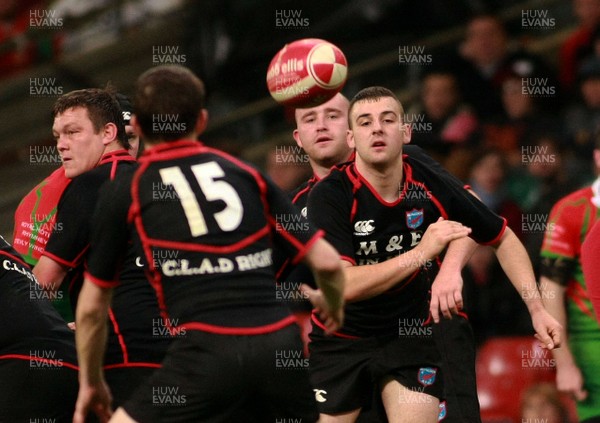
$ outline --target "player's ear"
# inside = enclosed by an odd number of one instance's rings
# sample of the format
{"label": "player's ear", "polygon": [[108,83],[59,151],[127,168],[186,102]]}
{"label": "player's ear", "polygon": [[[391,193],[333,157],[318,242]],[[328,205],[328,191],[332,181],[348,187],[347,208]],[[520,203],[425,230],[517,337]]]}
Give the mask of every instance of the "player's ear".
{"label": "player's ear", "polygon": [[352,149],[356,148],[355,147],[355,142],[353,132],[351,129],[348,129],[347,132],[346,139],[348,146]]}
{"label": "player's ear", "polygon": [[405,144],[409,144],[411,140],[412,134],[412,128],[411,124],[407,123],[403,124],[401,124],[401,128],[400,128],[404,133],[404,138],[403,143]]}
{"label": "player's ear", "polygon": [[105,146],[111,143],[112,142],[117,140],[118,129],[116,125],[111,122],[109,122],[104,125],[103,132],[103,143]]}
{"label": "player's ear", "polygon": [[297,129],[296,128],[293,132],[293,137],[299,147],[303,148],[302,141],[300,138],[299,133]]}
{"label": "player's ear", "polygon": [[208,124],[208,110],[204,108],[200,110],[196,124],[195,129],[195,133],[198,135],[202,134],[206,128]]}

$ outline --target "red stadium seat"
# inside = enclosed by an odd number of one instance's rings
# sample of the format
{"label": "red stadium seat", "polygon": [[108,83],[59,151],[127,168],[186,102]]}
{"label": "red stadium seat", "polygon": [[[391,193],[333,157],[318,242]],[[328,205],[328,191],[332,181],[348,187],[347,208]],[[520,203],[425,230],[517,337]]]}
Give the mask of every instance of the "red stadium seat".
{"label": "red stadium seat", "polygon": [[[555,362],[551,353],[541,348],[538,341],[533,337],[511,337],[492,339],[487,342],[479,349],[476,364],[478,395],[481,407],[481,415],[483,423],[521,423],[520,405],[523,392],[531,385],[542,382],[555,382]],[[573,404],[565,401],[572,415]]]}

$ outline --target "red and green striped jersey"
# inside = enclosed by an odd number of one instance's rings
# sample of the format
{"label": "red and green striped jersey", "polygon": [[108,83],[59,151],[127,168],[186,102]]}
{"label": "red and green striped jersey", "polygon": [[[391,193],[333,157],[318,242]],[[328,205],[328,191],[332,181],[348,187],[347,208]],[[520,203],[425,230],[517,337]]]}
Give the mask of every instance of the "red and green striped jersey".
{"label": "red and green striped jersey", "polygon": [[548,220],[549,224],[545,234],[540,254],[542,259],[541,274],[561,284],[566,286],[566,305],[568,317],[568,332],[572,336],[597,335],[599,328],[598,323],[595,317],[583,274],[581,262],[581,246],[591,228],[600,218],[600,178],[591,187],[587,187],[571,193],[557,202],[552,209]]}
{"label": "red and green striped jersey", "polygon": [[65,176],[62,165],[30,191],[21,201],[15,213],[15,221],[13,243],[14,248],[22,255],[26,262],[32,266],[36,265],[45,248],[51,233],[60,223],[56,221],[57,206],[61,197],[71,180]]}

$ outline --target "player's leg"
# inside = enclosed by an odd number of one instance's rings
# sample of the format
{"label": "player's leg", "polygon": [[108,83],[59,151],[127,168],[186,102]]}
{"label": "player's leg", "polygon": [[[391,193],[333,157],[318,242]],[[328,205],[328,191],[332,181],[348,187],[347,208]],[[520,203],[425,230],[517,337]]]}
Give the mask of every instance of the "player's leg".
{"label": "player's leg", "polygon": [[383,380],[382,398],[389,423],[435,423],[438,421],[439,407],[439,399],[433,396],[413,389],[409,389],[390,377]]}
{"label": "player's leg", "polygon": [[137,421],[131,418],[123,408],[118,408],[113,415],[109,421],[109,423],[137,423]]}
{"label": "player's leg", "polygon": [[433,334],[442,357],[444,373],[444,382],[446,406],[447,413],[444,423],[481,423],[479,401],[478,402],[475,369],[476,346],[471,326],[468,320],[461,316],[454,316],[451,320],[443,319],[437,324],[433,325]]}
{"label": "player's leg", "polygon": [[357,409],[352,411],[333,415],[327,414],[320,414],[319,423],[354,423],[358,417],[361,410]]}
{"label": "player's leg", "polygon": [[322,422],[354,422],[363,407],[370,405],[373,394],[373,379],[369,370],[369,364],[377,344],[373,339],[349,339],[325,335],[322,329],[315,325],[310,335],[311,341],[309,345],[310,355],[310,381]]}

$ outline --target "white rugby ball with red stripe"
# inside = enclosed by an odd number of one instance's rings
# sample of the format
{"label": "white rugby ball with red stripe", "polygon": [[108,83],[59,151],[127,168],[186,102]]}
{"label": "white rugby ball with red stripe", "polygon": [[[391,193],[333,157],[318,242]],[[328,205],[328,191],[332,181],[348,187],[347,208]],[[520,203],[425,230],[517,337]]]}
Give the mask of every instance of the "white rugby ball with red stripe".
{"label": "white rugby ball with red stripe", "polygon": [[342,51],[333,44],[325,40],[313,38],[308,38],[295,41],[284,46],[273,58],[268,68],[266,81],[271,96],[279,103],[285,106],[306,108],[316,106],[329,100],[342,89],[347,79],[348,69],[347,61]]}

